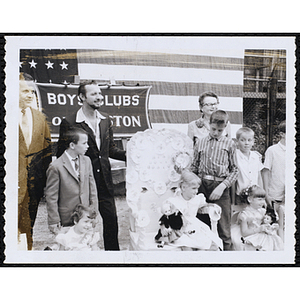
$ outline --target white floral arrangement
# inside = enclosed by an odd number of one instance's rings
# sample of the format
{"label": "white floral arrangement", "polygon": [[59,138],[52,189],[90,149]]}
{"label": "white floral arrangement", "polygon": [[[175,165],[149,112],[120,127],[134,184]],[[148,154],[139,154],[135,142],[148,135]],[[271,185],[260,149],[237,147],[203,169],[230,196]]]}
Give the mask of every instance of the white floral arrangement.
{"label": "white floral arrangement", "polygon": [[173,157],[174,169],[180,174],[184,169],[189,168],[192,162],[192,158],[188,152],[179,152]]}

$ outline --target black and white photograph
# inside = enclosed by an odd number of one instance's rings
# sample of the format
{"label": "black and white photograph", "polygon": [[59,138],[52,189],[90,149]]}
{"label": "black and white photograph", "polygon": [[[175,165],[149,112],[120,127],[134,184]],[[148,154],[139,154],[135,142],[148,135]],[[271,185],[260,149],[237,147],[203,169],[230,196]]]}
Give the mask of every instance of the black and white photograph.
{"label": "black and white photograph", "polygon": [[40,263],[102,264],[293,264],[295,259],[295,128],[295,36],[219,36],[173,35],[33,36],[7,35],[5,48],[6,122],[5,136],[6,183],[5,239],[5,263],[22,264]]}

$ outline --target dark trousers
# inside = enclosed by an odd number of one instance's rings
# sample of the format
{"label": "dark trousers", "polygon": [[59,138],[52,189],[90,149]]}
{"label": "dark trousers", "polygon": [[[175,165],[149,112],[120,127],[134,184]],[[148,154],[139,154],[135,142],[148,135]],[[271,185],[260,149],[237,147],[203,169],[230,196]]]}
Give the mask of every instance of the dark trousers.
{"label": "dark trousers", "polygon": [[18,211],[19,209],[18,216],[19,214],[18,221],[18,229],[20,233],[24,233],[26,234],[27,242],[27,246],[28,250],[32,250],[33,240],[32,236],[33,236],[32,228],[31,225],[31,221],[29,213],[29,201],[28,190],[25,195],[24,199],[22,203],[18,205]]}
{"label": "dark trousers", "polygon": [[222,210],[221,217],[218,223],[218,233],[223,242],[223,246],[224,250],[231,250],[231,244],[232,246],[231,239],[231,200],[228,187],[225,189],[222,195],[219,200],[213,201],[209,201],[209,197],[212,192],[220,183],[216,181],[203,179],[200,187],[199,192],[204,194],[208,203],[214,203],[220,206]]}
{"label": "dark trousers", "polygon": [[105,250],[119,250],[118,233],[118,224],[117,215],[114,197],[108,196],[108,191],[106,191],[102,188],[99,192],[98,188],[98,197],[99,211],[101,216],[103,220],[103,232],[104,246]]}

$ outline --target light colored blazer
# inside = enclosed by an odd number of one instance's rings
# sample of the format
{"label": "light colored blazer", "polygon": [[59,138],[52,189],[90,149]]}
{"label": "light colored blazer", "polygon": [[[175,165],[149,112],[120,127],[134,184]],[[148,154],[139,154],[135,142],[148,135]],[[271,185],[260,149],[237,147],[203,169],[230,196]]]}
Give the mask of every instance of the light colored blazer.
{"label": "light colored blazer", "polygon": [[40,111],[31,108],[33,123],[32,140],[30,146],[27,147],[21,128],[19,126],[19,158],[18,181],[18,192],[19,214],[21,210],[20,208],[23,204],[27,208],[30,196],[30,204],[35,207],[31,207],[34,211],[32,217],[34,220],[39,201],[43,194],[46,181],[46,171],[51,161],[51,137],[48,125],[45,116]]}
{"label": "light colored blazer", "polygon": [[63,155],[53,162],[49,167],[47,171],[47,181],[45,191],[45,195],[47,203],[48,217],[48,221],[49,225],[58,224],[60,221],[62,226],[68,226],[72,225],[71,216],[77,204],[81,203],[86,206],[93,206],[97,212],[98,210],[98,202],[97,191],[92,169],[92,165],[89,157],[81,155],[79,155],[79,179],[65,152]]}

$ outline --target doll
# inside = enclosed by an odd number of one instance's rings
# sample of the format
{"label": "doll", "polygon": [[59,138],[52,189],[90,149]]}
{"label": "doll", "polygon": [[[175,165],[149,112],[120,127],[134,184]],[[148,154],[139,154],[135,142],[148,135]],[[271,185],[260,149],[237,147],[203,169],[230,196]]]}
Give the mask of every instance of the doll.
{"label": "doll", "polygon": [[283,243],[282,239],[278,236],[277,232],[279,228],[279,226],[277,222],[276,215],[271,211],[267,211],[263,218],[261,225],[264,225],[264,231],[249,236],[243,239],[245,244],[251,245],[256,248],[257,251],[274,251],[283,250]]}
{"label": "doll", "polygon": [[183,233],[182,231],[183,223],[182,214],[179,210],[175,209],[176,210],[172,209],[172,207],[170,203],[164,203],[162,206],[161,211],[163,215],[162,216],[159,220],[160,229],[159,229],[157,234],[155,237],[155,241],[159,243],[160,244],[156,247],[162,248],[163,247],[165,243],[171,243],[178,239]]}

